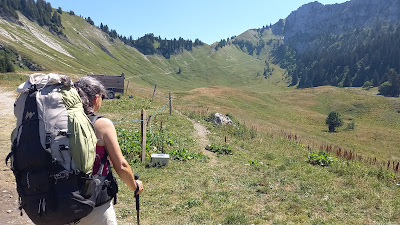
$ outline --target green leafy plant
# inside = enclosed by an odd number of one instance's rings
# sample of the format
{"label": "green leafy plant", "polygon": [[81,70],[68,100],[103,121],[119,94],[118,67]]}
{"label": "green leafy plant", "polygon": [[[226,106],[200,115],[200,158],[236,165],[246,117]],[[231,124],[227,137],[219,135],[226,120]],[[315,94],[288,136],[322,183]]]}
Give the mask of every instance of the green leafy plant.
{"label": "green leafy plant", "polygon": [[354,130],[355,128],[355,123],[356,122],[352,121],[351,122],[347,124],[347,126],[345,130]]}
{"label": "green leafy plant", "polygon": [[308,162],[313,165],[328,166],[337,161],[335,157],[331,157],[328,153],[324,152],[319,152],[318,154],[316,153],[310,153],[308,156]]}
{"label": "green leafy plant", "polygon": [[[189,151],[184,147],[175,147],[180,145],[178,140],[171,134],[163,130],[158,130],[154,132],[148,131],[146,135],[146,145],[147,157],[150,157],[151,153],[166,153],[170,154],[171,158],[175,160],[181,161],[192,160],[190,159],[208,160],[208,157],[200,153],[194,153]],[[124,129],[116,128],[117,132],[119,144],[123,155],[132,160],[138,160],[140,155],[142,151],[141,142],[141,135],[140,131],[135,131]]]}
{"label": "green leafy plant", "polygon": [[[117,128],[118,141],[121,148],[122,153],[126,156],[138,155],[142,152],[141,145],[141,134],[139,130],[134,131],[125,129]],[[163,153],[165,152],[165,149],[169,149],[177,142],[172,135],[168,133],[163,130],[158,130],[154,132],[147,131],[146,136],[146,150],[150,150],[154,151],[154,149]]]}
{"label": "green leafy plant", "polygon": [[181,161],[185,161],[193,159],[206,160],[210,159],[209,158],[209,157],[204,155],[201,153],[197,153],[189,152],[187,149],[183,148],[179,148],[181,149],[171,150],[167,152],[170,155],[171,159]]}
{"label": "green leafy plant", "polygon": [[141,135],[139,131],[134,131],[123,129],[117,128],[116,131],[117,131],[118,141],[122,152],[124,156],[126,156],[130,158],[134,158],[132,157],[141,153],[141,145],[140,141],[141,139]]}
{"label": "green leafy plant", "polygon": [[156,132],[152,132],[149,136],[148,134],[148,142],[150,142],[156,149],[162,153],[165,153],[165,151],[171,149],[171,148],[176,142],[170,133],[169,133],[164,130],[157,130]]}
{"label": "green leafy plant", "polygon": [[252,160],[248,161],[249,165],[260,165],[261,163],[257,160]]}
{"label": "green leafy plant", "polygon": [[224,145],[211,145],[206,147],[206,150],[216,153],[220,154],[231,155],[233,154],[232,148],[228,145],[226,144],[222,144]]}

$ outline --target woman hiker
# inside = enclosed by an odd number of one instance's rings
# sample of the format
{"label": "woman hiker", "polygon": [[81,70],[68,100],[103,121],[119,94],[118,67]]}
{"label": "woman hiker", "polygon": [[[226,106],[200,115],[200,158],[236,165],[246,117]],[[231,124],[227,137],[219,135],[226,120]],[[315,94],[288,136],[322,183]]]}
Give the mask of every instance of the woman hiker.
{"label": "woman hiker", "polygon": [[[101,166],[101,160],[104,155],[108,153],[109,157],[116,172],[122,180],[130,189],[138,194],[143,190],[143,183],[139,180],[135,180],[130,166],[124,157],[119,146],[115,128],[111,120],[100,116],[94,123],[94,128],[98,141],[96,145],[96,160],[93,167],[93,174],[97,174],[100,167],[103,167],[101,176],[104,180],[110,169],[107,165]],[[86,76],[79,79],[74,85],[81,97],[85,113],[89,118],[93,117],[102,105],[102,101],[106,93],[104,86],[97,80],[91,77]],[[93,209],[95,210],[86,217],[82,218],[78,225],[87,225],[91,224],[102,225],[112,225],[117,224],[115,212],[111,200]]]}

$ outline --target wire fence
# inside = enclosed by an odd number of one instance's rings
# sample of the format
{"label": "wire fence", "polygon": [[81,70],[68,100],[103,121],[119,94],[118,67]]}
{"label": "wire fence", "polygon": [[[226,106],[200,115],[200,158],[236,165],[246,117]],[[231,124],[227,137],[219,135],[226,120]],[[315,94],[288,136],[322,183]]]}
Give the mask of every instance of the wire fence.
{"label": "wire fence", "polygon": [[138,122],[142,122],[147,121],[154,117],[162,111],[166,106],[170,104],[171,100],[169,100],[168,103],[167,103],[154,114],[148,118],[141,120],[134,120],[120,121],[116,121],[112,123],[123,123]]}

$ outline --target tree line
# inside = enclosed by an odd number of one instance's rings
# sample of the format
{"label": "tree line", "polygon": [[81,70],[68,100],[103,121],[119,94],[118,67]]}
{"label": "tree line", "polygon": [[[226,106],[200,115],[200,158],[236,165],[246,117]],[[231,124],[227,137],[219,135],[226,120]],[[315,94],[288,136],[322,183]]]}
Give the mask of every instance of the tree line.
{"label": "tree line", "polygon": [[62,11],[60,7],[57,11],[53,11],[51,4],[43,0],[1,0],[0,9],[0,15],[7,19],[11,19],[17,20],[19,19],[18,15],[16,11],[19,11],[30,20],[36,22],[41,26],[48,26],[50,30],[62,36],[63,32],[63,27],[61,23],[61,15]]}
{"label": "tree line", "polygon": [[180,37],[179,39],[173,38],[175,39],[167,40],[166,38],[162,39],[159,35],[157,38],[154,34],[150,33],[145,35],[141,37],[136,40],[133,40],[131,35],[129,38],[123,37],[118,38],[127,45],[134,47],[143,54],[148,55],[158,54],[163,56],[168,59],[172,55],[181,54],[184,50],[188,51],[192,51],[193,47],[204,45],[204,43],[197,38],[194,42],[191,40],[186,40]]}
{"label": "tree line", "polygon": [[222,39],[218,42],[214,48],[217,52],[221,47],[222,49],[224,46],[229,45],[231,44],[231,40],[235,39],[236,37],[237,36],[232,36],[230,39],[229,37],[226,39]]}
{"label": "tree line", "polygon": [[288,70],[289,75],[293,78],[291,85],[298,85],[298,88],[305,88],[326,85],[330,85],[342,87],[360,87],[369,84],[375,87],[379,87],[379,91],[386,96],[398,96],[400,92],[400,25],[383,25],[378,23],[375,27],[362,29],[358,28],[350,32],[340,35],[336,35],[326,34],[322,35],[313,42],[313,50],[302,52],[298,52],[289,44],[279,45],[273,52],[277,63]]}
{"label": "tree line", "polygon": [[[101,30],[105,33],[109,35],[113,39],[119,39],[125,44],[132,47],[136,48],[140,52],[145,55],[149,55],[158,54],[163,56],[168,59],[172,55],[180,54],[183,53],[183,50],[192,51],[192,48],[195,47],[204,45],[204,43],[196,38],[194,42],[191,40],[186,40],[182,38],[176,39],[176,38],[168,40],[166,38],[162,39],[160,36],[156,37],[153,33],[146,34],[135,41],[132,36],[127,37],[118,34],[116,30],[110,28],[102,23],[100,23],[99,28]],[[86,20],[93,25],[94,23],[92,19],[89,16]]]}
{"label": "tree line", "polygon": [[12,72],[16,71],[15,70],[13,66],[12,60],[11,60],[9,55],[5,49],[1,49],[3,50],[0,50],[0,73]]}

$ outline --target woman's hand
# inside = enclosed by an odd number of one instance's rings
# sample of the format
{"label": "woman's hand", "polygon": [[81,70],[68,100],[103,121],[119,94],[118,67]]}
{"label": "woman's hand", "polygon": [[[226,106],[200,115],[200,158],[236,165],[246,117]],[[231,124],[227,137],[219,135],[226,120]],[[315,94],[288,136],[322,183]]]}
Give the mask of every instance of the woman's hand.
{"label": "woman's hand", "polygon": [[142,181],[138,180],[134,180],[136,181],[136,185],[138,185],[139,189],[136,190],[138,190],[137,193],[134,194],[139,194],[143,191],[144,187],[143,189],[143,185]]}

